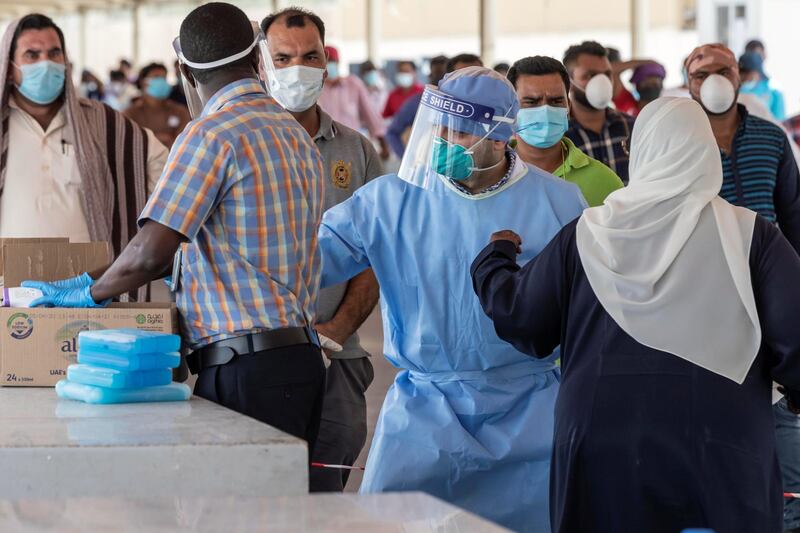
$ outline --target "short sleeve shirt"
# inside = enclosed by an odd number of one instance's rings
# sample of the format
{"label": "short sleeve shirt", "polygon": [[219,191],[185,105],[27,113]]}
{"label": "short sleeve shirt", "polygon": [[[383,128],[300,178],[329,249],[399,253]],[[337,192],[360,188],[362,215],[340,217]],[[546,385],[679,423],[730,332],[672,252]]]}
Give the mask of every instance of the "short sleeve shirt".
{"label": "short sleeve shirt", "polygon": [[320,258],[317,242],[317,233],[322,212],[323,170],[321,156],[305,130],[269,96],[254,79],[243,79],[227,85],[207,103],[200,118],[192,122],[176,140],[159,183],[140,217],[140,224],[147,220],[158,222],[185,236],[189,243],[184,250],[181,279],[177,300],[185,336],[194,349],[219,340],[252,332],[310,324],[314,314],[320,279]]}

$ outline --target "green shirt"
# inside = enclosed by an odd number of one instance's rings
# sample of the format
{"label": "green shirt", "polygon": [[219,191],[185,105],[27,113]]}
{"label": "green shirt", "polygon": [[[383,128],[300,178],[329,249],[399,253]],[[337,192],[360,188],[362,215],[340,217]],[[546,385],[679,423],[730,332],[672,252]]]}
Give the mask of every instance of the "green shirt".
{"label": "green shirt", "polygon": [[563,164],[553,172],[553,174],[577,185],[580,189],[590,207],[602,205],[606,197],[612,192],[624,186],[621,180],[609,167],[587,155],[575,146],[569,138],[564,137],[561,142],[567,150],[567,154]]}

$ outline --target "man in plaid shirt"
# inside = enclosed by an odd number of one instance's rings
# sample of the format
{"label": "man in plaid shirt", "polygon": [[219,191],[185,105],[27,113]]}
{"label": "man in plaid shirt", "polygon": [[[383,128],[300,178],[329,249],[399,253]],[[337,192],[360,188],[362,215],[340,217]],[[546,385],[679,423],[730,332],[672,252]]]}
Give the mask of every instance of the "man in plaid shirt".
{"label": "man in plaid shirt", "polygon": [[63,307],[101,307],[112,298],[159,277],[168,270],[180,245],[185,243],[177,301],[184,341],[193,351],[187,358],[191,370],[198,375],[195,394],[306,440],[312,452],[318,433],[325,381],[325,368],[319,343],[311,328],[322,274],[317,234],[323,207],[322,159],[308,133],[266,93],[257,78],[259,55],[257,46],[263,38],[241,10],[230,4],[212,3],[197,8],[182,22],[177,49],[187,93],[196,116],[176,140],[160,180],[139,218],[140,230],[113,265],[104,272],[92,273],[87,285],[67,287],[64,281],[45,285],[43,303]]}
{"label": "man in plaid shirt", "polygon": [[634,122],[634,118],[609,107],[613,94],[611,78],[613,74],[612,67],[607,55],[607,51],[599,42],[587,41],[577,45],[571,46],[564,55],[563,62],[572,81],[570,93],[571,111],[570,127],[566,135],[580,150],[609,167],[627,184],[629,155],[628,146]]}

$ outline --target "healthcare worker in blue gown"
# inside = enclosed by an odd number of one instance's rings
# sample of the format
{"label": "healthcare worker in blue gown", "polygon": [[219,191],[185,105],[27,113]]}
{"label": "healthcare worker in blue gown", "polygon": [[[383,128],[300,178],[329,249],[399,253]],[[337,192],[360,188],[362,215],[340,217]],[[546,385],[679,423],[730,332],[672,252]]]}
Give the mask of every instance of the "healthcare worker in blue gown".
{"label": "healthcare worker in blue gown", "polygon": [[[662,98],[645,106],[632,132],[629,186],[609,194],[602,206],[587,209],[578,221],[567,225],[537,258],[520,267],[514,259],[521,240],[510,232],[500,232],[472,265],[475,289],[501,337],[528,354],[545,357],[558,344],[561,348],[563,378],[556,407],[551,489],[552,529],[558,533],[677,533],[686,528],[709,528],[719,533],[781,533],[783,496],[776,451],[771,392],[773,380],[784,386],[788,407],[796,412],[800,399],[800,259],[779,229],[752,211],[731,205],[718,196],[723,181],[718,146],[701,106],[689,98]],[[521,237],[522,252],[527,249],[526,236]]]}
{"label": "healthcare worker in blue gown", "polygon": [[325,212],[319,234],[323,260],[323,286],[343,282],[370,266],[380,282],[386,358],[401,370],[387,394],[377,426],[361,489],[362,493],[421,490],[518,531],[548,532],[548,485],[554,406],[560,376],[553,356],[537,361],[498,338],[472,290],[468,265],[494,231],[508,227],[522,228],[527,245],[521,261],[531,260],[560,229],[580,214],[586,205],[577,187],[527,165],[508,147],[518,106],[514,88],[505,78],[483,67],[468,67],[446,76],[437,89],[426,87],[399,173],[380,177],[357,191],[349,200]]}

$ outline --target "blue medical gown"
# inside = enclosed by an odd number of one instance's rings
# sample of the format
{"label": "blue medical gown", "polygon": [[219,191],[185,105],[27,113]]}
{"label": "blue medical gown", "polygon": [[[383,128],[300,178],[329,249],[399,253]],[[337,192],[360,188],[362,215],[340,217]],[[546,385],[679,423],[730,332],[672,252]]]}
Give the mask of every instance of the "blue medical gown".
{"label": "blue medical gown", "polygon": [[495,194],[475,200],[461,195],[438,177],[429,191],[404,182],[395,175],[382,176],[358,190],[349,200],[325,212],[320,230],[320,245],[323,256],[323,287],[345,281],[371,265],[380,284],[386,358],[401,370],[387,394],[377,426],[360,492],[365,493],[421,490],[518,531],[549,532],[548,505],[549,468],[553,430],[553,413],[560,375],[553,356],[542,361],[530,358],[499,339],[473,291],[469,266],[496,230],[511,229],[522,236],[522,264],[533,258],[565,224],[579,216],[585,204],[578,187],[519,162],[515,168],[518,179]]}

